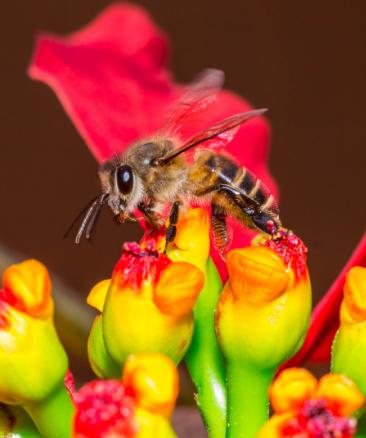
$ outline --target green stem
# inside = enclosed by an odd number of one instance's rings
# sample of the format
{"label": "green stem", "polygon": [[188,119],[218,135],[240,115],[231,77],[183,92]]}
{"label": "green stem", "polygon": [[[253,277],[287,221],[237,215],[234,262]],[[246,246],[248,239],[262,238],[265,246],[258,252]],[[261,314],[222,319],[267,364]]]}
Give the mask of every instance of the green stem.
{"label": "green stem", "polygon": [[63,384],[56,388],[53,392],[47,399],[25,405],[24,407],[36,425],[43,438],[70,438],[71,432],[72,419],[74,411],[74,407],[70,397],[64,385]]}
{"label": "green stem", "polygon": [[356,438],[365,438],[366,436],[366,413],[364,409],[357,420],[357,429]]}
{"label": "green stem", "polygon": [[201,293],[194,309],[195,326],[194,333],[191,345],[186,355],[185,359],[189,373],[197,391],[196,397],[196,401],[206,425],[208,433],[210,438],[224,438],[226,426],[226,400],[225,377],[225,368],[222,354],[216,338],[214,317],[217,303],[222,288],[222,284],[219,275],[213,262],[210,258],[207,265],[205,286]]}
{"label": "green stem", "polygon": [[228,406],[227,438],[253,438],[258,434],[259,430],[269,418],[269,409],[268,388],[272,381],[274,374],[271,370],[260,370],[255,368],[245,367],[239,363],[227,363],[227,370]]}

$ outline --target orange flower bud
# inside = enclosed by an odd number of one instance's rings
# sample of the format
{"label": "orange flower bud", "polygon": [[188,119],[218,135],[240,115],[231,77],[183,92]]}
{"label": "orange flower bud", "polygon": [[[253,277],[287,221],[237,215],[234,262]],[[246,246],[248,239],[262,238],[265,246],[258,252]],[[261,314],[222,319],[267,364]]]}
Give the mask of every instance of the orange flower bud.
{"label": "orange flower bud", "polygon": [[349,416],[352,414],[364,404],[365,400],[362,394],[353,381],[345,376],[336,374],[327,374],[321,378],[315,396],[320,399],[325,399],[329,408],[334,412],[342,416]]}
{"label": "orange flower bud", "polygon": [[344,289],[344,299],[341,308],[341,312],[340,316],[342,321],[346,323],[356,323],[366,321],[366,268],[357,266],[352,268],[347,274]]}
{"label": "orange flower bud", "polygon": [[14,308],[37,318],[47,318],[53,315],[53,301],[51,297],[51,283],[47,269],[43,264],[36,260],[31,259],[18,264],[14,264],[3,271],[3,286],[4,292],[10,300],[8,300],[9,304]]}
{"label": "orange flower bud", "polygon": [[305,249],[303,243],[292,234],[288,233],[276,240],[265,240],[261,245],[231,250],[227,256],[227,264],[229,275],[229,281],[225,286],[216,309],[216,326],[220,342],[227,359],[241,360],[247,364],[264,369],[277,368],[282,362],[295,353],[300,346],[307,329],[311,308],[311,287],[306,267]]}
{"label": "orange flower bud", "polygon": [[290,368],[281,372],[272,384],[270,388],[270,399],[272,406],[276,413],[280,414],[289,411],[299,409],[305,401],[313,397],[317,384],[317,380],[310,372],[305,369],[299,368]]}
{"label": "orange flower bud", "polygon": [[203,283],[203,274],[195,267],[189,263],[173,262],[166,256],[158,252],[153,240],[145,240],[143,244],[132,243],[124,244],[122,256],[116,266],[103,309],[103,338],[105,342],[106,349],[116,363],[121,365],[129,354],[157,351],[166,354],[175,361],[179,362],[189,346],[193,331],[193,319],[192,310]]}
{"label": "orange flower bud", "polygon": [[233,250],[228,253],[227,258],[227,264],[231,285],[235,298],[241,298],[256,306],[264,304],[276,298],[286,290],[290,280],[290,274],[287,270],[281,257],[270,249],[266,247],[245,247],[247,248]]}
{"label": "orange flower bud", "polygon": [[131,388],[133,392],[136,402],[139,406],[157,414],[169,417],[173,411],[178,394],[179,385],[177,369],[171,359],[159,353],[141,353],[137,355],[132,355],[128,357],[125,363],[123,374],[123,382],[126,388]]}
{"label": "orange flower bud", "polygon": [[313,435],[315,430],[317,436],[336,436],[340,438],[352,438],[356,430],[356,420],[350,416],[364,404],[364,398],[353,382],[344,376],[333,374],[328,374],[322,377],[319,382],[306,370],[294,368],[283,371],[272,385],[270,396],[275,413],[260,431],[257,438],[273,438],[308,437]]}
{"label": "orange flower bud", "polygon": [[343,300],[341,305],[340,316],[340,326],[333,342],[331,368],[332,372],[347,376],[353,381],[366,397],[366,381],[364,371],[366,363],[366,268],[355,266],[348,271],[345,279]]}

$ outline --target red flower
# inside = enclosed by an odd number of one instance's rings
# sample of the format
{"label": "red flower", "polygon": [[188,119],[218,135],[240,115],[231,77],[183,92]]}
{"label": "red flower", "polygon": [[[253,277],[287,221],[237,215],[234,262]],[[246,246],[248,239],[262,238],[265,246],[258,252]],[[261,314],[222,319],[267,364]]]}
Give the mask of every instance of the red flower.
{"label": "red flower", "polygon": [[128,394],[122,382],[115,380],[96,380],[85,385],[78,391],[77,398],[77,412],[74,421],[74,436],[77,438],[105,438],[115,436],[123,438],[131,437],[135,435],[135,429],[133,421],[134,409],[131,394]]}
{"label": "red flower", "polygon": [[[98,161],[102,161],[114,154],[123,151],[135,140],[149,135],[163,126],[168,108],[183,91],[183,87],[174,81],[167,68],[168,46],[166,38],[144,10],[134,5],[124,4],[116,4],[109,7],[89,25],[80,31],[63,38],[47,35],[39,36],[34,56],[29,72],[32,78],[44,81],[55,91],[66,111]],[[266,161],[268,152],[269,126],[263,117],[257,117],[241,127],[235,138],[227,147],[227,151],[255,173],[269,188],[276,196],[276,187],[268,172]],[[250,106],[245,100],[228,91],[221,91],[218,96],[216,103],[208,108],[194,127],[188,126],[183,135],[188,137],[230,115],[250,110]],[[241,247],[247,244],[252,233],[234,230],[233,247]],[[218,254],[212,253],[213,257],[222,274],[226,273],[224,264]]]}

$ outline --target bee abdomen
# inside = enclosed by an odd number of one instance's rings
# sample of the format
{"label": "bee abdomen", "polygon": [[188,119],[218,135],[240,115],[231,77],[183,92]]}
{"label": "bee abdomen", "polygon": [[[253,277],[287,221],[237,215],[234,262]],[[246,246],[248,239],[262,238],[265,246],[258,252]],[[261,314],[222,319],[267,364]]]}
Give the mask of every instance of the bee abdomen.
{"label": "bee abdomen", "polygon": [[244,167],[239,179],[234,184],[241,189],[245,194],[249,198],[253,200],[262,211],[270,211],[275,214],[278,214],[278,208],[274,198],[265,184],[250,171]]}
{"label": "bee abdomen", "polygon": [[275,215],[278,215],[278,208],[273,196],[263,182],[250,171],[246,168],[240,166],[230,159],[221,155],[214,154],[210,154],[205,161],[205,165],[209,168],[211,172],[217,176],[218,182],[230,185],[234,188],[237,187],[244,193],[246,197],[254,201],[258,208],[262,211],[267,211]]}
{"label": "bee abdomen", "polygon": [[231,184],[234,180],[238,173],[240,169],[234,162],[222,156],[213,154],[205,161],[205,165],[211,170],[211,172],[217,175],[219,181],[227,184]]}

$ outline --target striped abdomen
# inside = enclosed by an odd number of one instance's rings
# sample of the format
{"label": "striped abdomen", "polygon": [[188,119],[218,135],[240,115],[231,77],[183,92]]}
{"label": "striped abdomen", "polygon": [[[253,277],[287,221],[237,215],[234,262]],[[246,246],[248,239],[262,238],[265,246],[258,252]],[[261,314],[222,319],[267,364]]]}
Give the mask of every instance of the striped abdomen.
{"label": "striped abdomen", "polygon": [[[257,223],[265,222],[271,219],[277,226],[280,226],[279,212],[278,207],[273,196],[265,184],[250,171],[244,167],[240,167],[232,160],[224,156],[210,153],[205,159],[204,164],[216,178],[217,184],[223,184],[229,186],[227,191],[224,190],[225,195],[231,199],[239,209],[242,205],[242,212],[245,209],[247,215],[248,208],[253,210],[253,214],[251,217],[256,227],[268,232],[265,226],[261,226]],[[229,187],[232,189],[230,192]]]}

